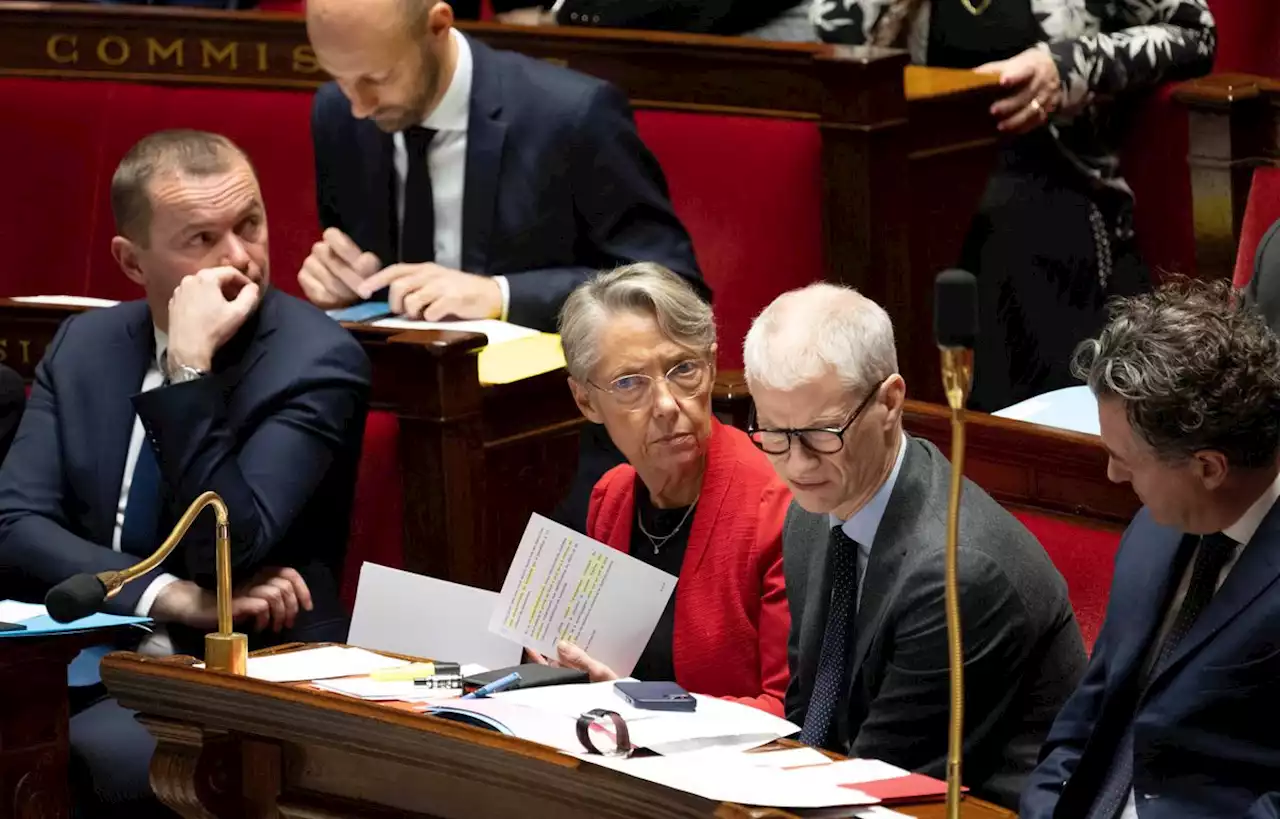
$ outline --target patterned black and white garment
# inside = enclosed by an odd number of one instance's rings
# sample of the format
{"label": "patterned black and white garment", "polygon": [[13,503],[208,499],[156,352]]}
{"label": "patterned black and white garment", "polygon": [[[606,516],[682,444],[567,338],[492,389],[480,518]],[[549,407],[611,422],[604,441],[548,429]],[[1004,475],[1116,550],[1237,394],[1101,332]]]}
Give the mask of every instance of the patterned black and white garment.
{"label": "patterned black and white garment", "polygon": [[810,17],[822,40],[837,43],[907,47],[915,63],[965,68],[1012,57],[1031,47],[1048,52],[1057,66],[1063,90],[1062,105],[1041,129],[1014,139],[1003,149],[960,262],[979,276],[983,333],[976,351],[973,407],[989,411],[1074,383],[1068,368],[1074,344],[1100,330],[1107,297],[1149,288],[1149,276],[1137,253],[1132,230],[1132,192],[1120,172],[1117,148],[1135,95],[1166,81],[1195,77],[1210,71],[1216,48],[1216,28],[1205,0],[813,0]]}

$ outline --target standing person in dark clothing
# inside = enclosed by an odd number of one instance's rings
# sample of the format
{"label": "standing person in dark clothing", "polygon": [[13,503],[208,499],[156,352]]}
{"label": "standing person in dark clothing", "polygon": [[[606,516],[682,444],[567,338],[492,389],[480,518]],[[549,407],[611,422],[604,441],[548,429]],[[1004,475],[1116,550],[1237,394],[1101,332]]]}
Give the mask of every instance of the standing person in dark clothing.
{"label": "standing person in dark clothing", "polygon": [[1211,67],[1216,47],[1216,26],[1205,0],[1117,0],[1108,3],[1065,0],[814,0],[813,17],[821,38],[829,42],[907,47],[916,63],[963,68],[998,74],[1009,95],[991,107],[1001,131],[1008,134],[959,262],[979,276],[982,335],[977,345],[972,406],[990,412],[1046,391],[1074,384],[1068,364],[1075,344],[1101,330],[1106,299],[1148,290],[1151,278],[1137,251],[1132,224],[1133,194],[1120,172],[1117,151],[1124,124],[1122,103],[1162,82],[1205,74]]}

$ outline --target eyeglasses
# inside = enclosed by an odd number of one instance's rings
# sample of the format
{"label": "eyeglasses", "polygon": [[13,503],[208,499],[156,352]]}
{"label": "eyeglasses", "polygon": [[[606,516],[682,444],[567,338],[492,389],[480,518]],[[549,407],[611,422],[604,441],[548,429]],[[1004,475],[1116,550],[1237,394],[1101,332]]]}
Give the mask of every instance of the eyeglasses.
{"label": "eyeglasses", "polygon": [[[605,387],[588,381],[589,385],[610,395],[620,405],[632,411],[637,411],[649,406],[653,399],[655,379],[647,374],[637,373],[624,375],[614,379]],[[710,369],[706,362],[698,359],[688,359],[673,366],[662,377],[673,397],[677,399],[692,399],[703,393],[708,385]]]}
{"label": "eyeglasses", "polygon": [[803,447],[813,453],[830,455],[841,451],[844,446],[844,435],[878,393],[884,381],[876,385],[857,407],[842,426],[837,428],[762,429],[755,426],[754,408],[748,427],[748,436],[757,448],[770,455],[785,455],[790,451],[792,440],[799,440]]}

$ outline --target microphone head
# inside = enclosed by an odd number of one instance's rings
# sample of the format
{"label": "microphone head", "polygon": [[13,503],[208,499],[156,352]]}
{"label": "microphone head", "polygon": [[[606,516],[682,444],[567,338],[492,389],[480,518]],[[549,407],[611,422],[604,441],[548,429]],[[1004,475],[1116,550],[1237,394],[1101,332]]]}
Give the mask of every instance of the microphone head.
{"label": "microphone head", "polygon": [[951,269],[938,274],[935,285],[934,324],[936,340],[939,347],[961,348],[972,349],[978,333],[978,311],[976,279],[971,273],[957,269]]}
{"label": "microphone head", "polygon": [[45,598],[45,604],[50,617],[57,622],[66,623],[86,617],[99,611],[107,596],[106,586],[93,574],[78,574],[51,588]]}

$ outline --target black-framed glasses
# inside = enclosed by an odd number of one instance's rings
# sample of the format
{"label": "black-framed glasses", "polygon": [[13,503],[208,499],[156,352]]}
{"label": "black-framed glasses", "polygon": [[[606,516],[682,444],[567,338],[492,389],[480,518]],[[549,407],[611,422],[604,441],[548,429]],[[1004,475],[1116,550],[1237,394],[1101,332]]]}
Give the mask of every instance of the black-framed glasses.
{"label": "black-framed glasses", "polygon": [[[641,373],[621,375],[604,387],[588,380],[589,385],[611,395],[618,404],[632,411],[639,411],[650,405],[653,399],[655,380],[652,376]],[[674,365],[662,377],[671,393],[676,399],[691,399],[700,395],[707,389],[710,371],[709,363],[700,359],[687,359]]]}
{"label": "black-framed glasses", "polygon": [[844,435],[865,409],[878,394],[884,382],[880,381],[870,392],[840,427],[818,428],[764,429],[756,427],[754,407],[748,426],[748,436],[757,448],[770,455],[784,455],[789,452],[793,440],[799,440],[803,447],[813,453],[828,455],[838,453],[844,447]]}

